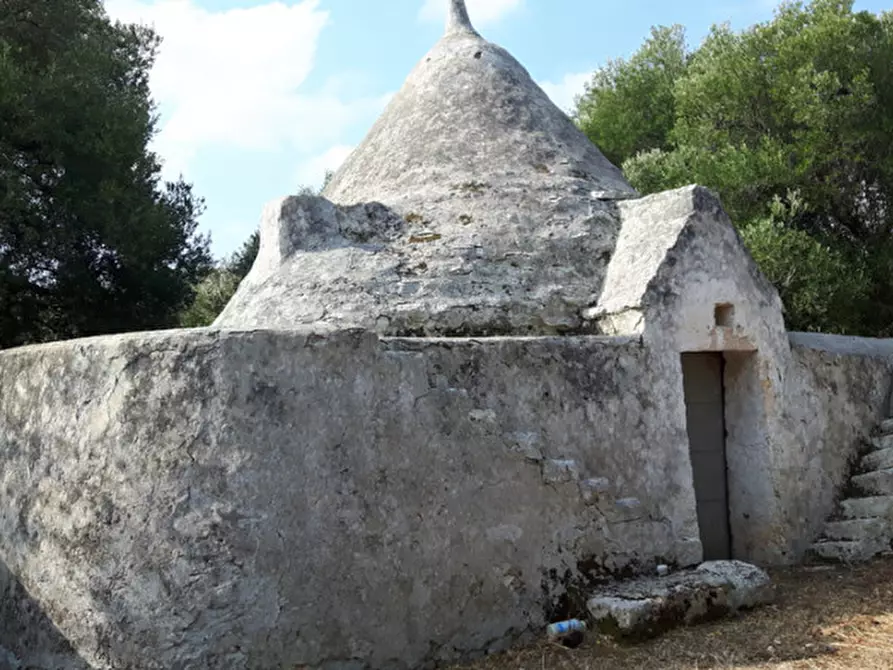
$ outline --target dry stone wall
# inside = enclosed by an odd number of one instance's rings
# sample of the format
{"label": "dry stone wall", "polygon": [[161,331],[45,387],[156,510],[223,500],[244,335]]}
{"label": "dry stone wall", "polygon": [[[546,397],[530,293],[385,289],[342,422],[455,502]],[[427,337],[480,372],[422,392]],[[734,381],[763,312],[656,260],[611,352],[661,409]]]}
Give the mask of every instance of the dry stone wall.
{"label": "dry stone wall", "polygon": [[881,420],[889,416],[891,384],[893,380],[893,340],[887,340],[801,333],[791,333],[793,365],[786,379],[786,395],[789,400],[785,409],[785,424],[790,430],[787,440],[787,466],[779,480],[785,483],[777,492],[792,531],[791,538],[796,559],[802,558],[811,541],[818,537],[841,496],[859,456],[867,450],[868,442]]}
{"label": "dry stone wall", "polygon": [[[499,648],[550,617],[581,607],[597,579],[650,569],[657,561],[691,566],[701,557],[678,369],[670,366],[667,352],[644,346],[640,338],[380,339],[369,333],[175,331],[61,343],[0,353],[0,560],[3,566],[0,655],[37,668],[237,668],[307,666],[320,668],[415,667]],[[785,368],[773,464],[787,464],[767,482],[774,504],[772,522],[752,521],[754,536],[786,529],[787,553],[774,562],[796,561],[828,515],[861,441],[885,412],[892,368],[890,343],[792,335],[791,361]]]}
{"label": "dry stone wall", "polygon": [[[77,341],[0,353],[0,559],[84,663],[93,668],[415,667],[499,647],[579,597],[589,578],[648,568],[658,561],[690,565],[701,558],[682,419],[663,403],[674,382],[650,374],[649,354],[637,339],[380,340],[368,333],[179,332]],[[0,643],[25,664],[39,651],[28,642],[40,636],[11,636]]]}

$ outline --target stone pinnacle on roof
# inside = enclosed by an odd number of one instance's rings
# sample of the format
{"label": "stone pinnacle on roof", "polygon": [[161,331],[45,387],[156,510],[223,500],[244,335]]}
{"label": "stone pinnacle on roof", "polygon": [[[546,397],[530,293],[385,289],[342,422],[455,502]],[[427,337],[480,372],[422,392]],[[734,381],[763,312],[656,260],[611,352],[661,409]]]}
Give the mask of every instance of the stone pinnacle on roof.
{"label": "stone pinnacle on roof", "polygon": [[446,28],[446,34],[449,35],[460,33],[470,33],[476,35],[478,34],[471,23],[467,10],[465,0],[449,0],[450,4]]}
{"label": "stone pinnacle on roof", "polygon": [[547,203],[553,195],[601,193],[609,198],[633,196],[635,192],[620,172],[551,100],[510,52],[484,39],[471,25],[465,0],[439,0],[448,2],[446,33],[420,61],[359,146],[335,174],[322,194],[338,205],[379,202],[405,215],[414,214],[432,222],[467,215],[464,194],[472,183],[485,190],[495,213],[507,209],[495,201],[514,207],[520,194],[540,192]]}

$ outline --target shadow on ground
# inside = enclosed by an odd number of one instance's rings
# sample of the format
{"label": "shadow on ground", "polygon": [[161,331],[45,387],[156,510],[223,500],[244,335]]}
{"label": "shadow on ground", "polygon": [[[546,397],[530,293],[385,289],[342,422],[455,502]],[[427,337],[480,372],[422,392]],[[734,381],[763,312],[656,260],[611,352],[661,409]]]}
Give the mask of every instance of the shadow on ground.
{"label": "shadow on ground", "polygon": [[593,670],[604,668],[615,670],[704,670],[711,669],[766,670],[876,670],[893,668],[893,560],[883,560],[859,567],[813,566],[772,572],[778,595],[777,604],[725,621],[673,631],[658,639],[639,645],[622,646],[591,634],[583,647],[573,650],[547,644],[516,650],[461,667],[471,670]]}
{"label": "shadow on ground", "polygon": [[90,666],[79,656],[42,608],[31,596],[15,575],[0,560],[0,670],[90,670]]}

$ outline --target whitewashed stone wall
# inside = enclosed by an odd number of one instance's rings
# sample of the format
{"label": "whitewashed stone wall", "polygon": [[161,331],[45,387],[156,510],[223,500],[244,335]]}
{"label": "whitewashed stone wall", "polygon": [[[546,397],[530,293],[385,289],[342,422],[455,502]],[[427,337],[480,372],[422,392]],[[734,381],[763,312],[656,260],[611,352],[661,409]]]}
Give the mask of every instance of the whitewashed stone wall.
{"label": "whitewashed stone wall", "polygon": [[[39,668],[277,668],[291,664],[325,668],[414,667],[498,648],[580,601],[599,578],[648,569],[658,561],[689,565],[701,560],[677,356],[633,338],[515,338],[476,340],[384,340],[356,330],[331,334],[175,331],[32,347],[0,354],[0,559],[5,577],[0,582],[0,649]],[[750,500],[733,499],[732,514],[746,505],[765,513],[733,522],[736,554],[754,553],[753,538],[780,538],[764,563],[795,562],[821,528],[861,441],[886,410],[893,344],[795,334],[774,410],[761,392],[742,396],[758,418],[756,433],[782,426],[730,459],[730,468],[745,466]]]}
{"label": "whitewashed stone wall", "polygon": [[[670,398],[680,381],[660,375],[639,339],[559,338],[468,340],[380,340],[369,334],[179,332],[80,341],[4,352],[0,361],[0,559],[32,598],[13,607],[39,609],[80,656],[92,668],[412,667],[498,647],[585,594],[586,579],[646,569],[658,562],[694,564],[701,556],[683,420]],[[0,642],[24,661],[40,650],[18,646],[34,636]]]}

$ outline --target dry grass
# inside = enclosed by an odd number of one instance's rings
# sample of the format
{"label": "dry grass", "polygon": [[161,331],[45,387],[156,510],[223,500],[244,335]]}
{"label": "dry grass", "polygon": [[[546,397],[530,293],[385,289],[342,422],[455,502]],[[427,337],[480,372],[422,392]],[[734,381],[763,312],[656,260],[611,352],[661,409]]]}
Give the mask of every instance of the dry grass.
{"label": "dry grass", "polygon": [[778,594],[776,605],[745,614],[735,619],[674,631],[654,641],[634,646],[619,646],[606,639],[590,635],[583,647],[573,650],[544,643],[538,646],[495,655],[463,668],[473,670],[702,670],[710,669],[765,670],[868,670],[893,669],[893,560],[886,560],[860,567],[810,567],[773,572]]}

